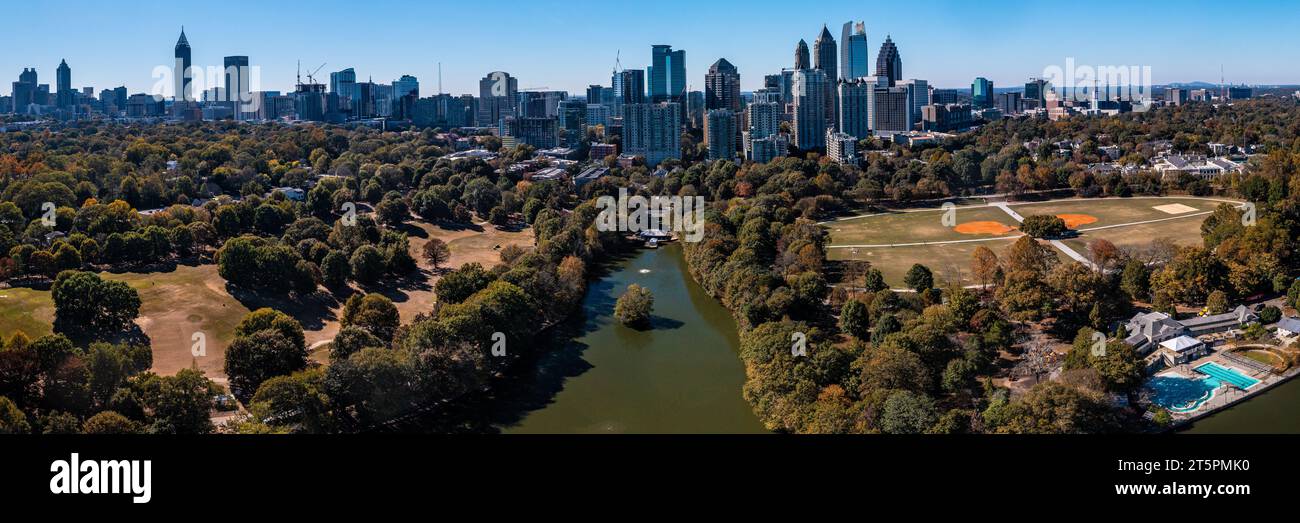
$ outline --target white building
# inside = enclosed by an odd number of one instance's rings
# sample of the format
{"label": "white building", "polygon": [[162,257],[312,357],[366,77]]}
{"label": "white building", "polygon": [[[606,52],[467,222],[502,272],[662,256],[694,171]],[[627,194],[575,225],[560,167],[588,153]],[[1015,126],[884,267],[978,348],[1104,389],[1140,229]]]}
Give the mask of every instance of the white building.
{"label": "white building", "polygon": [[1153,165],[1153,170],[1160,172],[1164,178],[1181,174],[1187,174],[1202,179],[1213,179],[1229,173],[1242,171],[1242,165],[1225,158],[1207,158],[1199,156],[1191,156],[1171,155],[1158,158]]}
{"label": "white building", "polygon": [[826,134],[826,140],[827,156],[840,164],[857,164],[856,147],[856,138],[848,134],[827,129]]}

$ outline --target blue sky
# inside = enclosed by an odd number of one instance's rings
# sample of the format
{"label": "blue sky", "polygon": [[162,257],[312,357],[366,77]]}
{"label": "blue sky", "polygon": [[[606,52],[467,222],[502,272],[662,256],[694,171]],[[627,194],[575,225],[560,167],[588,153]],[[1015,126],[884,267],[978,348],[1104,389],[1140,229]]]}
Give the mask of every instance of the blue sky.
{"label": "blue sky", "polygon": [[406,73],[420,78],[422,96],[437,92],[437,63],[442,62],[444,92],[477,94],[477,80],[489,71],[504,70],[519,78],[520,87],[546,87],[579,93],[591,83],[608,84],[617,51],[625,68],[644,68],[649,61],[651,44],[669,44],[686,51],[690,87],[701,91],[707,66],[723,56],[738,67],[745,91],[760,87],[763,76],[790,66],[796,41],[804,37],[810,46],[824,23],[839,40],[839,26],[850,20],[865,20],[873,62],[886,33],[900,46],[905,77],[926,79],[938,87],[968,87],[975,75],[991,78],[999,88],[1019,84],[1070,57],[1086,65],[1150,65],[1155,84],[1201,80],[1217,82],[1221,63],[1229,82],[1257,84],[1300,83],[1300,20],[1293,0],[1155,2],[1148,5],[1102,0],[1087,2],[956,1],[898,2],[762,0],[658,0],[649,2],[433,1],[352,0],[172,2],[116,2],[64,1],[26,2],[20,10],[12,6],[0,40],[0,93],[7,94],[23,67],[37,66],[41,83],[54,84],[55,66],[65,57],[73,71],[73,86],[101,88],[126,85],[132,93],[150,90],[154,66],[169,65],[180,27],[184,24],[196,66],[220,66],[224,55],[249,55],[252,65],[260,66],[263,89],[291,91],[298,58],[308,71],[327,62],[317,79],[328,78],[327,72],[353,66],[361,79],[389,82]]}

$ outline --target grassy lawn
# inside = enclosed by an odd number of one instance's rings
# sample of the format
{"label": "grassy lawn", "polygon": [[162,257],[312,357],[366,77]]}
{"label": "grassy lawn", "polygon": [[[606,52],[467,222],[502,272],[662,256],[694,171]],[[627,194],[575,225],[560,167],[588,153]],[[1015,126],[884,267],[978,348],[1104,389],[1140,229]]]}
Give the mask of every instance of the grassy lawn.
{"label": "grassy lawn", "polygon": [[50,292],[34,290],[26,288],[13,288],[9,289],[0,289],[0,336],[7,340],[14,332],[22,331],[31,339],[51,333],[54,317],[54,309]]}
{"label": "grassy lawn", "polygon": [[[944,212],[938,209],[931,211],[893,213],[826,224],[832,235],[832,244],[843,245],[914,243],[922,242],[964,240],[994,237],[988,234],[965,234],[943,224]],[[997,207],[959,207],[955,209],[956,224],[985,221],[998,223],[1011,227],[1016,225],[1016,221]],[[1003,235],[1015,236],[1020,233],[1013,231]]]}
{"label": "grassy lawn", "polygon": [[[967,240],[986,238],[1006,238],[991,241],[915,246],[829,249],[828,257],[833,260],[856,259],[869,261],[884,274],[887,284],[901,288],[903,277],[913,264],[920,263],[932,269],[937,277],[950,281],[956,280],[965,285],[976,284],[970,279],[969,268],[972,252],[980,246],[988,247],[1001,256],[1002,252],[1020,232],[1014,231],[1002,234],[967,234],[941,224],[942,209],[891,213],[825,224],[831,235],[830,245],[880,245]],[[1020,214],[1085,215],[1096,219],[1092,222],[1078,227],[1082,232],[1080,237],[1064,241],[1068,246],[1086,255],[1088,242],[1102,237],[1121,247],[1132,247],[1147,244],[1156,238],[1167,238],[1184,245],[1200,245],[1200,225],[1208,212],[1216,208],[1221,202],[1182,197],[1160,198],[1135,198],[1121,199],[1077,199],[1011,204],[1011,208]],[[997,207],[956,207],[957,225],[975,222],[992,222],[1012,226],[1017,222]],[[1180,204],[1194,209],[1180,214],[1170,214],[1155,207]],[[1153,223],[1094,230],[1089,229],[1151,220],[1167,220]]]}

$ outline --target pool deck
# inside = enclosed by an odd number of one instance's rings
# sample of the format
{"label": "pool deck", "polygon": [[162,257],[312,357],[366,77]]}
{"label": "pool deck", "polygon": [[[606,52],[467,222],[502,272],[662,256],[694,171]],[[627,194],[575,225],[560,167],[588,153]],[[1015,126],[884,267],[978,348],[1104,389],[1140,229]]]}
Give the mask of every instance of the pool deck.
{"label": "pool deck", "polygon": [[1265,392],[1295,377],[1300,374],[1300,367],[1293,367],[1281,374],[1248,369],[1226,360],[1217,349],[1210,356],[1164,371],[1173,372],[1188,378],[1195,378],[1203,376],[1192,369],[1210,362],[1233,369],[1247,376],[1257,379],[1259,383],[1245,391],[1232,387],[1222,387],[1205,403],[1191,413],[1170,413],[1174,421],[1167,430],[1176,430],[1182,426],[1213,414],[1221,410]]}

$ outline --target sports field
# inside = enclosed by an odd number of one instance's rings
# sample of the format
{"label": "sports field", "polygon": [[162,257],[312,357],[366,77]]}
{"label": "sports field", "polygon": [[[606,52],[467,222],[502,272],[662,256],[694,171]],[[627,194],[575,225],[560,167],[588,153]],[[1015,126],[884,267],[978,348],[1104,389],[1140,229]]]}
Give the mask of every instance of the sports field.
{"label": "sports field", "polygon": [[941,280],[958,280],[964,285],[976,284],[969,276],[970,257],[977,247],[986,246],[998,254],[1023,234],[1018,230],[1019,220],[1032,215],[1055,215],[1065,220],[1068,226],[1079,232],[1079,237],[1057,242],[1058,255],[1064,260],[1086,255],[1088,242],[1101,237],[1123,248],[1144,245],[1156,238],[1166,238],[1180,244],[1200,244],[1200,223],[1218,206],[1230,200],[1187,197],[1135,197],[1131,198],[1077,199],[962,206],[950,208],[915,209],[845,218],[823,224],[830,232],[829,258],[833,260],[857,259],[869,261],[884,274],[886,281],[895,288],[903,288],[903,277],[913,264],[920,263],[932,269]]}

